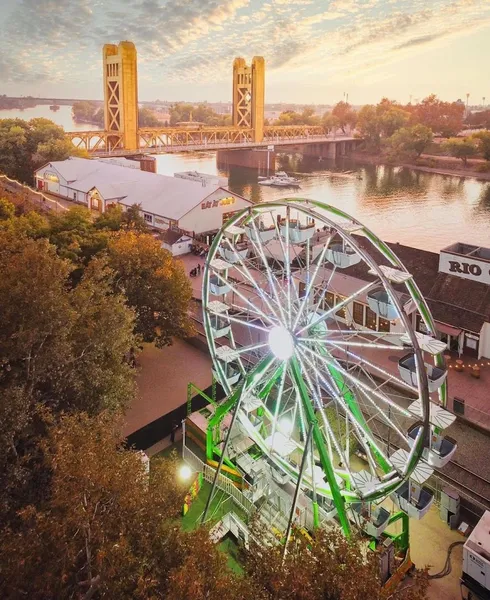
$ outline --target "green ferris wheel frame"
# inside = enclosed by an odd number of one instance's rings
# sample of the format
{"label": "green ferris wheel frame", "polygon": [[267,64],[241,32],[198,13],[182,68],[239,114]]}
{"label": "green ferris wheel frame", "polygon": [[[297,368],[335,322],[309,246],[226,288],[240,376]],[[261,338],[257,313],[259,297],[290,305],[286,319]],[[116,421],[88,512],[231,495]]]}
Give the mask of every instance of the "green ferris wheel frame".
{"label": "green ferris wheel frame", "polygon": [[[380,487],[362,496],[363,503],[383,499],[409,479],[422,455],[425,437],[429,429],[429,402],[428,381],[421,349],[411,323],[383,270],[359,244],[349,231],[330,217],[338,217],[355,226],[356,231],[362,232],[381,255],[388,260],[392,267],[408,274],[404,266],[390,247],[360,222],[340,209],[321,202],[303,198],[287,198],[273,202],[258,204],[235,213],[224,225],[212,243],[204,269],[202,290],[204,325],[215,372],[227,395],[226,400],[217,407],[208,424],[207,437],[207,460],[220,456],[216,477],[224,462],[231,464],[225,455],[231,431],[238,415],[243,398],[257,388],[259,382],[268,377],[269,381],[261,390],[262,399],[267,396],[276,384],[283,382],[289,368],[289,377],[293,379],[298,392],[302,410],[319,456],[322,468],[328,483],[325,490],[318,490],[320,494],[332,499],[344,532],[348,533],[350,527],[345,504],[360,501],[359,495],[352,487],[352,482],[345,477],[345,489],[340,489],[321,427],[311,396],[311,387],[307,372],[301,369],[296,354],[282,363],[269,354],[243,375],[241,382],[234,389],[230,384],[216,352],[211,324],[211,316],[208,310],[211,274],[223,283],[228,283],[227,279],[212,269],[212,264],[218,253],[227,231],[238,223],[254,222],[256,217],[268,211],[286,210],[286,251],[281,241],[284,252],[289,252],[289,240],[290,210],[296,210],[304,215],[333,229],[368,265],[389,294],[411,343],[417,367],[417,390],[422,406],[422,426],[410,453],[408,463],[402,474],[395,472],[383,456],[372,437],[367,442],[383,475]],[[366,436],[369,429],[356,399],[346,384],[346,374],[333,356],[318,350],[329,375],[325,377],[330,381],[347,411],[357,419],[358,427],[357,434]],[[435,324],[428,307],[414,280],[410,277],[404,283],[430,334],[435,335]],[[304,485],[303,472],[291,467],[288,462],[270,454],[260,440],[254,439],[261,450],[281,469],[297,481],[297,487]],[[225,416],[232,413],[232,421],[223,447],[219,448],[219,427]],[[441,404],[445,407],[447,398],[447,389],[445,381],[438,391]],[[443,366],[443,357],[437,354],[434,359],[436,366]],[[315,322],[302,328],[299,333],[312,328]],[[303,356],[306,364],[310,364],[307,356]],[[307,288],[305,298],[310,293],[311,289]],[[286,287],[289,295],[291,283]],[[268,302],[265,293],[263,299]],[[304,454],[308,452],[305,445]]]}

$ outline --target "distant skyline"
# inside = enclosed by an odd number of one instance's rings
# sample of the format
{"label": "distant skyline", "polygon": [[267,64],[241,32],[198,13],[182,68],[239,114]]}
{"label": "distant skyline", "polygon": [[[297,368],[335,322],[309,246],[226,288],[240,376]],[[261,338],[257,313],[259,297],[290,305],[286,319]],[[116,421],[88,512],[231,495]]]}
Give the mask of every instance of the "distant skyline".
{"label": "distant skyline", "polygon": [[343,99],[345,91],[353,104],[376,102],[385,96],[403,103],[422,98],[433,92],[445,100],[465,99],[470,93],[470,104],[490,103],[490,80],[488,66],[490,51],[490,2],[486,0],[286,0],[112,0],[0,0],[0,94],[102,99],[102,45],[127,40],[134,41],[138,52],[139,98],[145,100],[231,101],[231,65],[235,56],[242,56],[249,62],[253,55],[263,55],[266,61],[266,103],[278,102],[331,104]]}

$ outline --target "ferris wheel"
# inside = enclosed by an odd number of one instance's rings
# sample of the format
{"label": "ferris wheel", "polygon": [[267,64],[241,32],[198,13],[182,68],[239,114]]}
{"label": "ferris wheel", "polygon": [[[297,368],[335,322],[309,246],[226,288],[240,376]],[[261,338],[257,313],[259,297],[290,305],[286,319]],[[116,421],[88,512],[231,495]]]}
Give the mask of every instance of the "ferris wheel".
{"label": "ferris wheel", "polygon": [[315,201],[294,198],[254,205],[235,214],[218,233],[209,252],[203,276],[202,300],[205,330],[215,377],[227,395],[209,421],[207,450],[208,458],[242,466],[245,472],[251,456],[263,455],[277,484],[292,483],[312,498],[316,525],[323,516],[336,516],[347,533],[361,511],[375,530],[389,521],[380,504],[389,496],[409,515],[420,519],[430,506],[434,497],[424,485],[435,467],[448,463],[457,446],[441,433],[452,421],[452,415],[445,410],[447,369],[442,355],[445,345],[435,338],[435,326],[428,307],[412,277],[390,247],[358,221],[337,208]]}

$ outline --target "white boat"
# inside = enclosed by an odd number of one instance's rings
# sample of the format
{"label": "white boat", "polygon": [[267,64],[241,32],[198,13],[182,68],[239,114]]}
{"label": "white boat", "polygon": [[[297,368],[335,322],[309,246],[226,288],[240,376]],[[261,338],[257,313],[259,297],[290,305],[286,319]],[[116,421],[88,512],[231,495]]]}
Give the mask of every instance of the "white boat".
{"label": "white boat", "polygon": [[268,178],[259,177],[259,181],[257,182],[261,185],[264,185],[280,187],[299,187],[299,180],[296,178],[288,176],[285,172],[279,171],[274,175]]}

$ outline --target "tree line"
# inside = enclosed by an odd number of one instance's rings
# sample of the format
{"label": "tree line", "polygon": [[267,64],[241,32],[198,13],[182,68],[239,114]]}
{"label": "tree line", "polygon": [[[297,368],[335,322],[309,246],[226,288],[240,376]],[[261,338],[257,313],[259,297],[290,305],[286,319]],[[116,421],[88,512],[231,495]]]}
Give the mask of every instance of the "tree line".
{"label": "tree line", "polygon": [[[434,95],[430,95],[419,103],[403,105],[384,97],[377,105],[363,105],[358,112],[346,102],[338,102],[330,112],[325,113],[322,117],[315,114],[313,108],[307,107],[301,112],[289,111],[283,112],[273,124],[278,125],[303,125],[322,126],[327,133],[339,130],[344,133],[355,130],[356,134],[363,138],[365,151],[374,154],[383,154],[387,160],[400,161],[408,161],[416,159],[431,146],[435,136],[447,139],[439,146],[444,153],[461,159],[465,166],[469,157],[480,155],[490,161],[490,133],[486,130],[464,138],[455,137],[462,131],[465,120],[465,106],[460,102],[443,102]],[[469,117],[468,124],[487,124],[488,118],[485,113]]]}
{"label": "tree line", "polygon": [[[104,128],[104,110],[99,103],[91,101],[78,101],[73,104],[72,109],[72,114],[73,118],[76,122],[91,123],[101,128]],[[162,125],[160,121],[149,108],[138,108],[138,121],[139,127],[158,127]]]}
{"label": "tree line", "polygon": [[[321,531],[309,541],[296,532],[283,562],[281,545],[270,546],[262,536],[260,523],[251,525],[254,536],[248,549],[240,549],[241,573],[229,568],[225,554],[210,540],[208,527],[184,531],[180,518],[186,486],[177,476],[177,457],[153,459],[149,471],[140,453],[126,447],[121,428],[124,412],[136,394],[135,371],[127,357],[143,340],[164,347],[175,337],[186,337],[194,333],[187,313],[192,291],[182,266],[147,231],[136,206],[123,213],[118,206],[95,218],[81,206],[59,214],[39,214],[22,198],[0,197],[0,505],[0,587],[6,600],[28,597],[32,600],[71,599],[206,599],[216,597],[250,600],[380,600],[384,598],[375,553],[366,553],[360,539],[345,540],[338,530]],[[410,585],[391,596],[394,600],[424,600],[428,583],[425,571],[416,571]],[[345,574],[356,572],[355,583]]]}

